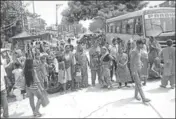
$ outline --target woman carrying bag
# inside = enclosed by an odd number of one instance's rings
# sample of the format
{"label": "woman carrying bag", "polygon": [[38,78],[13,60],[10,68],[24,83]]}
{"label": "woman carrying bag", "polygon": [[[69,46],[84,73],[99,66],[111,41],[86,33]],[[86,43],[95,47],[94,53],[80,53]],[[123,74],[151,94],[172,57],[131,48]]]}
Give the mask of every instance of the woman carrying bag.
{"label": "woman carrying bag", "polygon": [[[24,71],[24,75],[27,87],[27,89],[29,97],[30,105],[32,109],[34,117],[40,117],[42,116],[39,111],[40,107],[41,103],[43,107],[44,107],[49,104],[49,100],[47,100],[47,104],[45,100],[48,99],[46,95],[46,93],[38,78],[36,71],[33,64],[33,60],[30,56],[30,58],[27,58],[25,64]],[[34,94],[38,99],[36,104],[35,106],[34,99]]]}

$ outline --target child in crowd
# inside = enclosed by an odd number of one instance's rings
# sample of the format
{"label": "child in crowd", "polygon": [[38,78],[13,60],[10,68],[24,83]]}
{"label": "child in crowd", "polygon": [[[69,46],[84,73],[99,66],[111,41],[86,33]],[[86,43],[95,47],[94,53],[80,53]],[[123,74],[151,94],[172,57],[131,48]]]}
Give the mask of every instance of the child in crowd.
{"label": "child in crowd", "polygon": [[149,76],[152,77],[158,78],[162,78],[162,74],[163,70],[162,72],[163,68],[163,64],[162,66],[161,61],[159,57],[156,57],[152,65],[151,70],[149,70]]}
{"label": "child in crowd", "polygon": [[58,62],[59,67],[58,65],[59,69],[58,67],[58,81],[61,85],[63,89],[63,93],[67,92],[66,91],[66,84],[67,80],[65,78],[65,65],[64,60],[62,55],[58,55],[60,56],[57,56]]}
{"label": "child in crowd", "polygon": [[[23,71],[20,66],[20,63],[15,63],[15,68],[12,72],[14,75],[15,79],[15,83],[13,87],[13,90],[17,89],[20,90],[22,95],[23,95],[23,100],[25,97],[25,92],[26,94],[25,87],[25,80],[23,76]],[[17,96],[16,98],[18,98]]]}
{"label": "child in crowd", "polygon": [[75,86],[76,89],[80,89],[80,86],[84,85],[80,83],[82,83],[82,78],[81,69],[81,65],[79,64],[75,64],[75,68],[74,77],[76,85]]}

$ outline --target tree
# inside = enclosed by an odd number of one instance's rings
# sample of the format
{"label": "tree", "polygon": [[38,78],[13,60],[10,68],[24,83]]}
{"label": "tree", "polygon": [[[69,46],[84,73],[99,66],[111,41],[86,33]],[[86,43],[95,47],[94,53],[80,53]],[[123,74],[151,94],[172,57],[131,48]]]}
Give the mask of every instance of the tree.
{"label": "tree", "polygon": [[91,32],[94,32],[98,30],[99,29],[104,29],[105,25],[105,24],[104,20],[100,19],[95,20],[97,19],[93,20],[94,21],[90,24],[89,29]]}
{"label": "tree", "polygon": [[98,16],[104,17],[105,19],[109,18],[126,13],[126,12],[130,12],[141,9],[147,5],[148,3],[148,2],[132,0],[114,1],[97,1],[99,0],[93,1],[87,1],[83,0],[85,1],[70,1],[68,4],[69,7],[62,12],[63,18],[63,20],[65,20],[70,23],[78,22],[81,20],[92,19]]}
{"label": "tree", "polygon": [[24,9],[22,3],[22,1],[1,1],[1,24],[0,22],[1,29],[1,33],[4,33],[5,34],[5,38],[8,39],[8,38],[13,36],[16,35],[16,34],[21,32],[23,28],[22,27],[22,21],[24,17],[21,16],[25,16],[24,13],[25,15]]}

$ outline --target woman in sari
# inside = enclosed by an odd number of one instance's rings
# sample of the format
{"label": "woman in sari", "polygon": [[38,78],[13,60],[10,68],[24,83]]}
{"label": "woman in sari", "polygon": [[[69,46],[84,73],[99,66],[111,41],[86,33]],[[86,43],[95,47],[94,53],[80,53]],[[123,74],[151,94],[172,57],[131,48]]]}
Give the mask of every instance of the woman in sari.
{"label": "woman in sari", "polygon": [[126,53],[123,53],[123,48],[122,48],[117,52],[119,52],[118,55],[119,59],[117,63],[117,71],[119,78],[119,89],[122,85],[122,83],[125,83],[125,86],[127,86],[127,83],[131,81],[131,77],[130,72],[127,66],[128,61],[128,57]]}

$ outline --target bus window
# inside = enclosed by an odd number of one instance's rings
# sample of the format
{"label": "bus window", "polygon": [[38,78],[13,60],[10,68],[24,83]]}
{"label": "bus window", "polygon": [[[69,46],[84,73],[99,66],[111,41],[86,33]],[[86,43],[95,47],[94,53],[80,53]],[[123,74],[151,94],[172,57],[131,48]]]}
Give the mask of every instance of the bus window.
{"label": "bus window", "polygon": [[121,31],[121,22],[119,20],[116,24],[116,33],[120,33]]}
{"label": "bus window", "polygon": [[108,27],[110,26],[106,25],[106,30],[107,34],[109,31]]}
{"label": "bus window", "polygon": [[109,29],[108,32],[111,33],[111,26],[109,24],[108,29]]}
{"label": "bus window", "polygon": [[123,20],[125,21],[122,21],[122,33],[125,33],[123,34],[127,33],[126,30],[127,25],[126,27],[127,23],[128,25],[127,20]]}
{"label": "bus window", "polygon": [[136,19],[135,26],[135,34],[142,35],[143,33],[142,20],[142,18],[140,17]]}
{"label": "bus window", "polygon": [[134,19],[130,19],[129,18],[128,23],[126,26],[126,30],[128,34],[133,34],[134,32]]}

